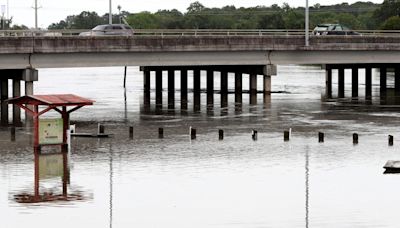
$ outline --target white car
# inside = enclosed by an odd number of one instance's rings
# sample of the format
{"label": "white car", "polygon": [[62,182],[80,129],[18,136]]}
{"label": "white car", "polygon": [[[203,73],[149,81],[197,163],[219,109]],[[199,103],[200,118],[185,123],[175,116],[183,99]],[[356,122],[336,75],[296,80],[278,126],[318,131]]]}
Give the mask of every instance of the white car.
{"label": "white car", "polygon": [[86,32],[83,32],[78,35],[82,36],[132,36],[134,33],[133,29],[129,26],[124,24],[106,24],[104,25],[99,25],[94,28],[90,31]]}

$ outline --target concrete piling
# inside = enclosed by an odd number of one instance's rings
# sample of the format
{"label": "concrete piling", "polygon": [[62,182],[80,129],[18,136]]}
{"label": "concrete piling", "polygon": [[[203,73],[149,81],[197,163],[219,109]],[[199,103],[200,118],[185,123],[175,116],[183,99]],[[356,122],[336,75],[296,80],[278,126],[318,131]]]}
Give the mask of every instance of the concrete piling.
{"label": "concrete piling", "polygon": [[175,71],[173,70],[168,70],[168,109],[171,110],[175,108]]}
{"label": "concrete piling", "polygon": [[386,93],[387,85],[387,68],[384,66],[383,65],[380,69],[380,92],[381,94],[385,94]]}
{"label": "concrete piling", "polygon": [[181,110],[187,110],[188,108],[188,71],[186,70],[181,70]]}
{"label": "concrete piling", "polygon": [[326,76],[325,80],[326,84],[326,94],[327,98],[332,98],[332,69],[329,67],[327,67],[326,70]]}
{"label": "concrete piling", "polygon": [[219,131],[219,140],[223,140],[224,138],[224,132],[221,128]]}
{"label": "concrete piling", "polygon": [[289,141],[290,139],[290,132],[288,131],[284,131],[284,141]]}
{"label": "concrete piling", "polygon": [[235,75],[235,103],[242,103],[242,73],[236,72]]}
{"label": "concrete piling", "polygon": [[394,136],[393,135],[389,135],[388,138],[388,142],[389,146],[393,146],[394,142]]}
{"label": "concrete piling", "polygon": [[357,133],[354,133],[353,136],[353,144],[358,144],[359,140],[359,137]]}
{"label": "concrete piling", "polygon": [[[17,105],[13,105],[13,124],[16,126],[20,126],[21,124],[21,110]],[[12,94],[13,98],[20,97],[21,95],[21,81],[18,79],[13,79],[12,83],[13,85],[13,90]]]}
{"label": "concrete piling", "polygon": [[9,115],[8,104],[6,101],[8,98],[8,79],[6,78],[0,80],[0,90],[1,94],[0,98],[1,106],[1,125],[6,126],[4,125],[8,125],[9,121]]}
{"label": "concrete piling", "polygon": [[338,71],[338,97],[340,98],[344,98],[345,96],[345,69],[343,68],[339,68]]}
{"label": "concrete piling", "polygon": [[258,131],[253,129],[252,132],[252,138],[254,141],[258,140]]}
{"label": "concrete piling", "polygon": [[193,71],[193,83],[194,103],[194,111],[196,112],[200,111],[201,103],[201,98],[200,94],[201,90],[201,71],[198,69],[197,69]]}
{"label": "concrete piling", "polygon": [[319,143],[323,143],[324,141],[324,133],[320,132],[318,134],[318,139]]}
{"label": "concrete piling", "polygon": [[257,74],[250,74],[250,78],[249,83],[250,83],[249,87],[250,91],[250,104],[253,105],[257,104]]}
{"label": "concrete piling", "polygon": [[156,80],[155,78],[156,84],[156,108],[161,109],[162,107],[162,95],[163,85],[162,80],[163,74],[162,70],[157,70],[156,73]]}
{"label": "concrete piling", "polygon": [[354,98],[358,97],[358,67],[353,67],[352,70],[352,97]]}
{"label": "concrete piling", "polygon": [[371,99],[372,97],[372,68],[370,67],[368,67],[364,70],[366,71],[365,86],[365,93],[366,99]]}

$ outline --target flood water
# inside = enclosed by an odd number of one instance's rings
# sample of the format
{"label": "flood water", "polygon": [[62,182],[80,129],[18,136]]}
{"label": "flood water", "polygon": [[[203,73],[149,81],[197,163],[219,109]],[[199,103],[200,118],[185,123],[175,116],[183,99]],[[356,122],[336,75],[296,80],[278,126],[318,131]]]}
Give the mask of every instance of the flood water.
{"label": "flood water", "polygon": [[[68,158],[58,157],[42,157],[38,160],[51,171],[40,177],[39,191],[44,202],[27,202],[35,192],[34,172],[35,168],[30,128],[17,128],[17,142],[11,142],[8,128],[0,127],[0,227],[10,228],[21,227],[240,227],[399,227],[400,221],[397,210],[400,200],[400,175],[383,173],[383,166],[387,160],[400,160],[399,143],[400,106],[388,99],[382,102],[379,97],[379,77],[375,71],[373,76],[374,96],[371,103],[364,100],[364,72],[360,71],[360,100],[337,99],[337,75],[333,72],[333,99],[325,99],[325,73],[317,66],[279,66],[278,74],[271,79],[274,93],[265,103],[262,94],[258,95],[257,105],[249,106],[249,94],[244,94],[242,110],[235,109],[234,94],[229,94],[227,109],[221,108],[220,94],[214,93],[215,104],[212,112],[206,110],[206,93],[201,94],[201,112],[193,112],[193,95],[189,93],[188,113],[180,111],[179,74],[176,78],[177,89],[175,110],[167,110],[167,90],[164,91],[164,110],[160,116],[154,113],[155,93],[153,89],[150,113],[143,110],[143,76],[137,67],[128,68],[127,89],[123,89],[123,68],[39,69],[39,82],[35,84],[35,94],[71,93],[95,100],[94,106],[82,108],[71,115],[71,124],[76,124],[77,132],[96,132],[98,123],[104,124],[107,133],[114,134],[110,139],[72,138],[72,151]],[[190,126],[197,129],[197,139],[191,141],[188,134]],[[346,78],[346,97],[351,94],[351,78],[349,74]],[[283,130],[293,131],[289,142],[283,142]],[[353,146],[352,135],[356,131],[359,135],[359,144]],[[325,143],[318,143],[318,132],[325,132]],[[253,141],[250,134],[253,129],[258,130],[258,141]],[[224,141],[218,140],[218,128],[225,131]],[[63,168],[63,159],[67,159],[69,164],[68,176]],[[394,135],[394,146],[388,146],[388,134]],[[134,139],[129,139],[129,126],[134,126]],[[158,139],[158,130],[164,127],[164,139]],[[248,89],[248,76],[244,75],[244,90]],[[393,88],[393,76],[389,76],[388,86]],[[219,90],[219,78],[216,74],[215,89]],[[194,83],[189,72],[189,91]],[[229,85],[233,88],[233,75],[229,75]],[[202,79],[202,89],[206,87],[205,74]],[[263,82],[260,76],[258,83],[260,90]],[[154,90],[154,75],[152,75],[152,87]],[[165,76],[164,87],[168,84]],[[54,112],[49,117],[58,116]]]}

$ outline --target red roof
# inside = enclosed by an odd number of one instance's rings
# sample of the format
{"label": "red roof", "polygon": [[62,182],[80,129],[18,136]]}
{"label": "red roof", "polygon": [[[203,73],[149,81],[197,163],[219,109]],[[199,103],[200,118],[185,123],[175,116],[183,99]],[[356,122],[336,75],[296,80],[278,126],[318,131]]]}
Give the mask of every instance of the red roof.
{"label": "red roof", "polygon": [[38,105],[44,105],[65,106],[74,106],[93,105],[94,101],[92,100],[81,97],[71,94],[55,94],[51,95],[29,95],[11,99],[7,100],[8,103],[13,104],[17,104]]}

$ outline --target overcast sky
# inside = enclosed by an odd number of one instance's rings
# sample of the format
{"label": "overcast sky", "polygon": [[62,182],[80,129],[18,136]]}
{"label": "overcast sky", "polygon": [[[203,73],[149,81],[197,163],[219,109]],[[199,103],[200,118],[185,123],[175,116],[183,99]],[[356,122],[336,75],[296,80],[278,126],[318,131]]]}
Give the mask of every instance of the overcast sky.
{"label": "overcast sky", "polygon": [[[50,24],[64,19],[69,15],[78,14],[83,11],[96,11],[100,16],[109,11],[109,0],[37,0],[40,7],[38,11],[38,23],[40,28],[45,28]],[[160,9],[177,9],[182,12],[186,12],[187,7],[196,0],[112,0],[113,12],[117,12],[117,6],[121,5],[122,9],[133,13],[137,12],[146,11],[154,12]],[[8,15],[13,17],[14,24],[23,24],[29,27],[34,27],[34,7],[35,0],[0,0],[0,6],[1,13],[4,13],[4,17],[7,17],[7,7],[8,9]],[[285,1],[291,6],[301,6],[305,5],[305,0],[200,0],[200,2],[207,7],[220,7],[228,5],[233,5],[237,7],[250,7],[260,5],[264,5],[269,6],[273,4],[282,5]],[[341,0],[309,0],[309,5],[311,6],[317,3],[324,5],[330,5],[344,2],[353,3],[358,0],[339,1]],[[382,3],[384,0],[368,0],[375,3]]]}

